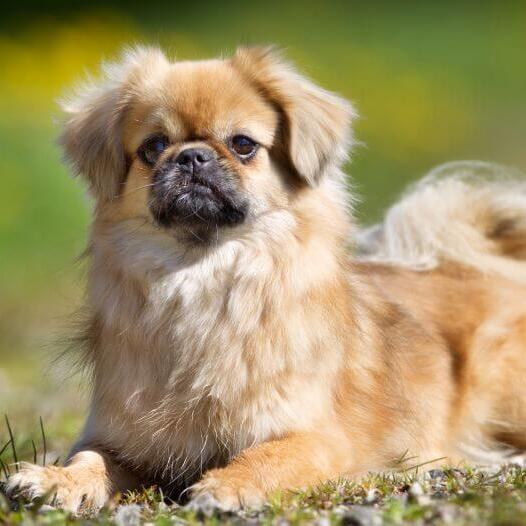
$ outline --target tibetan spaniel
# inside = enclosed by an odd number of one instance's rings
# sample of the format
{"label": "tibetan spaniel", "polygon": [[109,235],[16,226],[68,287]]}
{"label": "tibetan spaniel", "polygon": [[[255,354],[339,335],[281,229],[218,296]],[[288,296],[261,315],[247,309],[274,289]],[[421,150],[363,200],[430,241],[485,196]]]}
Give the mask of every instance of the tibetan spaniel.
{"label": "tibetan spaniel", "polygon": [[389,210],[380,224],[366,229],[354,225],[342,166],[352,145],[351,122],[356,112],[346,100],[313,84],[271,48],[239,48],[232,57],[201,61],[171,61],[157,48],[139,48],[126,52],[118,63],[104,66],[101,80],[84,86],[63,105],[65,117],[60,141],[72,170],[84,180],[95,203],[88,247],[89,272],[82,354],[91,374],[91,401],[88,419],[64,466],[25,465],[7,481],[8,493],[33,498],[42,496],[73,512],[97,510],[116,494],[154,483],[176,497],[183,491],[191,506],[227,510],[260,506],[274,492],[304,488],[339,477],[359,477],[368,472],[431,461],[450,465],[526,448],[526,184],[523,177],[486,163],[453,163],[437,169],[413,187]]}

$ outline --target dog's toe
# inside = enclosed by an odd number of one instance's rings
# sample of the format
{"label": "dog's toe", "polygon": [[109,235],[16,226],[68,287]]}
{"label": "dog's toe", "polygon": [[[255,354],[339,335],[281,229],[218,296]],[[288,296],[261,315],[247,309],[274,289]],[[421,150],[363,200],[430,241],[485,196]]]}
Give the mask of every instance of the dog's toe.
{"label": "dog's toe", "polygon": [[255,487],[249,484],[235,483],[210,475],[205,477],[191,488],[191,493],[192,497],[188,507],[196,511],[199,511],[208,516],[212,515],[216,511],[227,512],[239,510],[241,508],[258,508],[264,503],[264,495]]}
{"label": "dog's toe", "polygon": [[20,470],[9,477],[6,484],[6,494],[11,498],[31,501],[41,498],[47,503],[59,508],[75,513],[100,509],[107,500],[107,490],[101,485],[96,483],[87,473],[76,473],[68,468],[64,467],[48,466],[44,467],[30,464],[21,464]]}

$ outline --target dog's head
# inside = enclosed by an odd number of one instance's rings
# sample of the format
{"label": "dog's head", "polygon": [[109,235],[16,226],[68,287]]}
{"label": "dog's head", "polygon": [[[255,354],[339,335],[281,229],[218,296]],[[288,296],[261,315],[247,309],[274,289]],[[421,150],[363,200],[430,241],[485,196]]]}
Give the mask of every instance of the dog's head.
{"label": "dog's head", "polygon": [[64,106],[67,116],[61,142],[75,171],[85,177],[100,209],[111,209],[114,217],[121,219],[140,217],[164,229],[206,232],[245,224],[272,209],[287,207],[300,191],[318,186],[321,180],[344,160],[349,142],[349,125],[352,109],[346,101],[320,88],[299,75],[270,48],[241,48],[231,58],[196,62],[169,62],[159,49],[140,49],[125,54],[121,63],[105,66],[103,82],[84,88]]}

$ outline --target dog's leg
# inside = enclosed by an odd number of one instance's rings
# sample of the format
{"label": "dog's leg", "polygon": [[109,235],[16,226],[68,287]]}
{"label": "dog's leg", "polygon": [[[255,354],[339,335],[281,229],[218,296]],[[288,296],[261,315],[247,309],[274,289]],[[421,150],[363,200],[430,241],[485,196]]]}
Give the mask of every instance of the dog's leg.
{"label": "dog's leg", "polygon": [[205,511],[215,508],[223,510],[234,510],[241,507],[259,507],[272,492],[279,490],[304,488],[336,477],[349,471],[352,452],[346,438],[316,434],[307,433],[292,435],[283,439],[266,442],[244,451],[224,468],[209,470],[201,480],[190,489],[191,495],[190,507]]}
{"label": "dog's leg", "polygon": [[8,478],[7,485],[7,494],[14,498],[19,497],[32,499],[45,497],[46,501],[56,506],[76,513],[80,511],[95,511],[103,507],[115,492],[133,488],[133,477],[113,461],[109,455],[95,449],[82,449],[71,456],[64,466],[42,466],[26,463],[22,463],[19,471]]}

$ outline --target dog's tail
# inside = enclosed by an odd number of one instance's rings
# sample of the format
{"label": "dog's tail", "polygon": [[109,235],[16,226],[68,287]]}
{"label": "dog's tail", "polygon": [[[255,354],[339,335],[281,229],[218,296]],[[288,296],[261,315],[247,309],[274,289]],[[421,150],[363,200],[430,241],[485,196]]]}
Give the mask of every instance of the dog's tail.
{"label": "dog's tail", "polygon": [[388,211],[383,222],[360,232],[357,241],[358,254],[364,258],[423,268],[432,268],[444,261],[452,261],[480,269],[485,272],[502,274],[510,278],[526,282],[526,178],[519,171],[481,162],[464,161],[451,163],[438,167],[410,189],[408,193]]}

